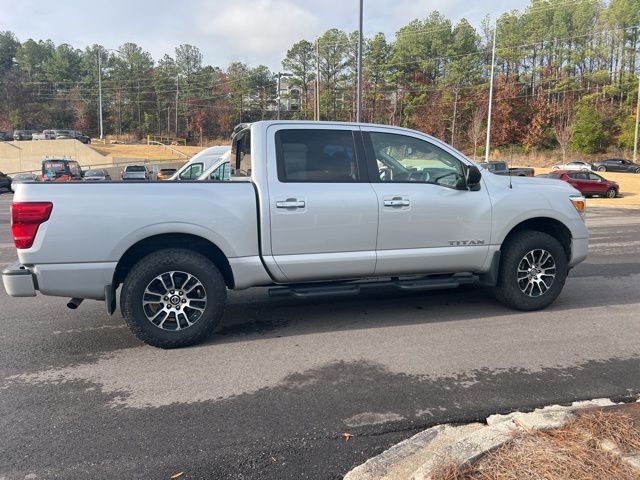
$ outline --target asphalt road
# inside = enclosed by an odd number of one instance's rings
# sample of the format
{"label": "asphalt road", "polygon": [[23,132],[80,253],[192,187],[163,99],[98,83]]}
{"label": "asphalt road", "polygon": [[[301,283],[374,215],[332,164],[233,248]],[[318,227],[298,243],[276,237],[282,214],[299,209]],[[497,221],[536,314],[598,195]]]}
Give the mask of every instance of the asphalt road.
{"label": "asphalt road", "polygon": [[[184,479],[340,479],[349,469],[395,443],[433,424],[481,419],[488,414],[595,397],[627,398],[640,394],[640,210],[594,209],[588,214],[592,240],[589,260],[574,270],[560,299],[545,312],[517,313],[497,304],[486,289],[474,288],[446,292],[401,294],[383,290],[353,298],[304,301],[284,298],[270,299],[265,290],[231,293],[224,328],[203,346],[167,352],[142,345],[126,330],[119,315],[108,317],[102,304],[86,301],[76,312],[67,309],[63,298],[12,299],[0,290],[0,479],[78,478],[161,479],[181,471]],[[0,265],[15,259],[8,232],[8,194],[0,195]],[[345,442],[343,432],[354,435]]]}

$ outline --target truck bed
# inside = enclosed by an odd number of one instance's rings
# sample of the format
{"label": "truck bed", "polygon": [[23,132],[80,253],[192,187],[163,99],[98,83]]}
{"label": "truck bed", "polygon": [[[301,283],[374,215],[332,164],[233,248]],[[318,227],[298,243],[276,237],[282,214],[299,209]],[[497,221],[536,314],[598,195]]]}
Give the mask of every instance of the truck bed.
{"label": "truck bed", "polygon": [[[128,182],[70,183],[25,183],[17,186],[13,202],[53,202],[50,220],[40,225],[34,244],[30,249],[18,250],[19,261],[25,265],[35,265],[41,293],[64,296],[70,294],[64,281],[48,282],[49,273],[55,273],[56,278],[68,278],[74,296],[83,293],[86,298],[103,299],[105,283],[110,283],[116,264],[127,250],[139,241],[154,235],[178,233],[201,237],[217,245],[229,260],[252,258],[259,260],[258,225],[255,191],[252,184],[248,182]],[[83,286],[83,292],[77,292],[79,281]]]}

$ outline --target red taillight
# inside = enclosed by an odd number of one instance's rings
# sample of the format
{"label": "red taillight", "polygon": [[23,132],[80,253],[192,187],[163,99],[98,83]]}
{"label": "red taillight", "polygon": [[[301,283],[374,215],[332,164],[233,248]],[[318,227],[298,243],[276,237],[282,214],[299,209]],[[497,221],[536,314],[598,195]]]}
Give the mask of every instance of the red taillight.
{"label": "red taillight", "polygon": [[26,249],[32,246],[38,230],[39,225],[47,221],[50,217],[53,207],[52,202],[14,202],[11,207],[12,232],[15,244],[18,249]]}

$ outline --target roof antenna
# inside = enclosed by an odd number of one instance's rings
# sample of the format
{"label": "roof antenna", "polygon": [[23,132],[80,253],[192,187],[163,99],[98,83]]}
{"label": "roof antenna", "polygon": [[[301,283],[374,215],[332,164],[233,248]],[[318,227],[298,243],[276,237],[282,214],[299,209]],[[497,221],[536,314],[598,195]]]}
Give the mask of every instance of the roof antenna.
{"label": "roof antenna", "polygon": [[511,189],[513,188],[512,183],[512,173],[511,168],[510,168],[507,163],[508,174],[509,178],[509,188]]}

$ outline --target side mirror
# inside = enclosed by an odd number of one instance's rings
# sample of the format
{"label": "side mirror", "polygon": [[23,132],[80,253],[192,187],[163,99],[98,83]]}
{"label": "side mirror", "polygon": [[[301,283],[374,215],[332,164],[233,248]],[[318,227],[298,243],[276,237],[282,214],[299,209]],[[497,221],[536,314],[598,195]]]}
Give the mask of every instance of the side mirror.
{"label": "side mirror", "polygon": [[476,191],[480,189],[480,184],[482,175],[478,167],[473,165],[467,167],[466,172],[466,184],[467,188],[471,191]]}

